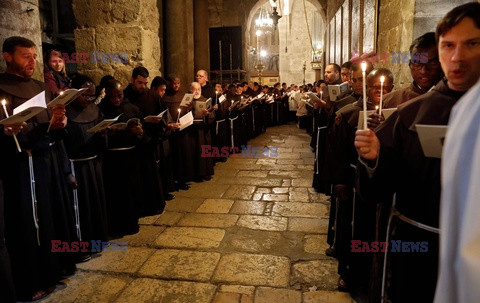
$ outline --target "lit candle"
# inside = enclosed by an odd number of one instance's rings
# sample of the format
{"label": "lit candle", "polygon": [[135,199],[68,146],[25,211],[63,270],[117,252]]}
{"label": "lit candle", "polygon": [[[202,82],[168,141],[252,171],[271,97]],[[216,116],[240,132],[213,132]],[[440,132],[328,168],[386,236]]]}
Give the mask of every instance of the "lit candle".
{"label": "lit candle", "polygon": [[[1,102],[3,107],[6,118],[9,118],[9,116],[8,112],[6,108],[6,101],[4,98]],[[17,138],[16,135],[13,135],[15,143],[16,143],[17,148],[18,152],[21,152],[21,149]]]}
{"label": "lit candle", "polygon": [[177,123],[179,123],[179,116],[180,118],[181,109],[179,108],[178,110]]}
{"label": "lit candle", "polygon": [[323,89],[320,93],[320,99],[324,100],[323,99]]}
{"label": "lit candle", "polygon": [[383,87],[385,78],[386,77],[382,76],[380,78],[381,85],[380,96],[379,111],[379,115],[383,114],[382,113],[383,93]]}
{"label": "lit candle", "polygon": [[363,85],[363,107],[364,117],[363,115],[364,121],[364,128],[366,131],[367,127],[367,109],[366,90],[366,62],[362,62],[361,64],[363,80],[362,87]]}

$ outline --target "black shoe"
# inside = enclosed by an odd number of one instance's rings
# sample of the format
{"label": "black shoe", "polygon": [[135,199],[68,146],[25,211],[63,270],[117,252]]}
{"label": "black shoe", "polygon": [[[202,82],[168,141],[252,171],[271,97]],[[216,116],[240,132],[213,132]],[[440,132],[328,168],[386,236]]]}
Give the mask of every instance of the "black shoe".
{"label": "black shoe", "polygon": [[83,263],[88,261],[91,260],[91,255],[88,253],[82,253],[77,256],[75,261],[77,262],[75,263]]}
{"label": "black shoe", "polygon": [[168,193],[165,195],[165,200],[168,201],[172,200],[176,197],[172,194]]}
{"label": "black shoe", "polygon": [[337,257],[337,253],[335,249],[331,247],[330,247],[326,249],[325,252],[326,255],[331,257],[335,257],[335,258]]}
{"label": "black shoe", "polygon": [[180,184],[178,184],[178,188],[182,190],[188,190],[190,187],[188,184],[184,183]]}

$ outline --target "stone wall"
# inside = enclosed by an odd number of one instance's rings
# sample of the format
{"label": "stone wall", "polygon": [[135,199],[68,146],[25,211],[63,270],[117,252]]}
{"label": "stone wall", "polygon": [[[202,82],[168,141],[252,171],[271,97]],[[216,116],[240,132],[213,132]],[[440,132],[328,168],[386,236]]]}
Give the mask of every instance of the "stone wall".
{"label": "stone wall", "polygon": [[[120,81],[125,85],[130,81],[132,69],[140,65],[145,67],[149,70],[151,80],[155,76],[160,75],[161,66],[159,32],[160,26],[159,10],[157,0],[139,0],[135,1],[121,0],[106,0],[102,1],[92,0],[73,0],[73,7],[78,26],[74,33],[77,53],[89,53],[88,63],[78,63],[78,71],[91,76],[98,83],[102,76],[111,75]],[[108,55],[95,59],[92,53],[98,54],[128,54],[128,62],[110,59]]]}
{"label": "stone wall", "polygon": [[[290,84],[294,83],[299,85],[303,84],[303,64],[306,63],[305,78],[305,83],[311,83],[315,81],[315,72],[311,67],[310,63],[312,58],[312,44],[308,32],[304,12],[303,1],[295,1],[292,8],[291,15],[287,17],[282,17],[279,22],[278,29],[279,29],[280,45],[279,49],[280,55],[280,81]],[[309,29],[312,33],[312,18],[313,12],[317,10],[314,5],[309,1],[305,1]],[[287,51],[284,50],[287,46]],[[286,29],[288,32],[286,35]]]}
{"label": "stone wall", "polygon": [[[5,39],[12,36],[22,36],[31,40],[37,45],[37,67],[33,76],[33,78],[43,81],[43,57],[41,45],[41,35],[38,0],[26,0],[22,1],[12,0],[0,0],[0,43],[2,44]],[[2,57],[0,60],[0,72],[4,72],[6,68],[5,62]]]}

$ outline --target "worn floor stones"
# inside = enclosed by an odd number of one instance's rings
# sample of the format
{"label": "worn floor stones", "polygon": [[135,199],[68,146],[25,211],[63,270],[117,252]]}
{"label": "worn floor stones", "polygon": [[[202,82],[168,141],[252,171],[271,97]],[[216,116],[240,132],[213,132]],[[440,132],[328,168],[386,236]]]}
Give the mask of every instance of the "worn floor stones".
{"label": "worn floor stones", "polygon": [[128,252],[104,252],[88,262],[78,265],[79,269],[75,275],[63,281],[66,286],[60,287],[43,302],[113,302],[117,303],[142,302],[185,303],[352,303],[351,298],[347,294],[336,291],[337,275],[337,261],[324,255],[328,219],[329,198],[316,193],[311,187],[313,171],[313,155],[309,146],[310,137],[292,124],[269,128],[266,133],[248,142],[252,146],[277,146],[278,158],[233,157],[215,166],[215,175],[210,182],[192,183],[189,190],[176,192],[174,200],[167,202],[166,210],[163,214],[140,219],[140,233],[115,240],[128,243]]}

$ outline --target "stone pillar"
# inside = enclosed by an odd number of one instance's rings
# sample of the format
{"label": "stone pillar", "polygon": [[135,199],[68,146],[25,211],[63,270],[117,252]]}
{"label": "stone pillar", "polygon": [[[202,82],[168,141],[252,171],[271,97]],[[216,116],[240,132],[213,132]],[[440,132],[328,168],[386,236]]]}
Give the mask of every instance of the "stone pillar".
{"label": "stone pillar", "polygon": [[88,53],[88,59],[78,63],[78,71],[89,75],[98,83],[102,76],[111,75],[126,85],[130,80],[133,68],[140,65],[149,69],[150,79],[160,74],[160,67],[159,17],[159,11],[157,5],[157,0],[139,0],[135,1],[117,0],[104,1],[100,2],[96,0],[73,0],[73,7],[78,27],[74,32],[77,53]]}
{"label": "stone pillar", "polygon": [[195,10],[194,19],[194,31],[195,35],[194,40],[194,52],[195,72],[199,69],[204,69],[209,71],[210,67],[209,54],[209,19],[208,0],[196,0],[194,3],[194,12]]}
{"label": "stone pillar", "polygon": [[[43,72],[43,58],[42,47],[41,30],[39,14],[39,7],[38,0],[26,0],[22,1],[14,0],[2,0],[0,4],[0,32],[0,45],[2,45],[5,39],[12,36],[21,36],[32,40],[37,46],[37,66],[32,77],[41,81],[44,81]],[[6,69],[6,64],[2,57],[0,60],[0,72],[4,72]]]}
{"label": "stone pillar", "polygon": [[164,1],[165,22],[165,32],[164,36],[165,40],[164,50],[165,58],[165,66],[166,74],[175,74],[180,78],[182,87],[184,89],[188,88],[189,84],[194,80],[194,37],[193,0],[179,0],[175,1]]}

